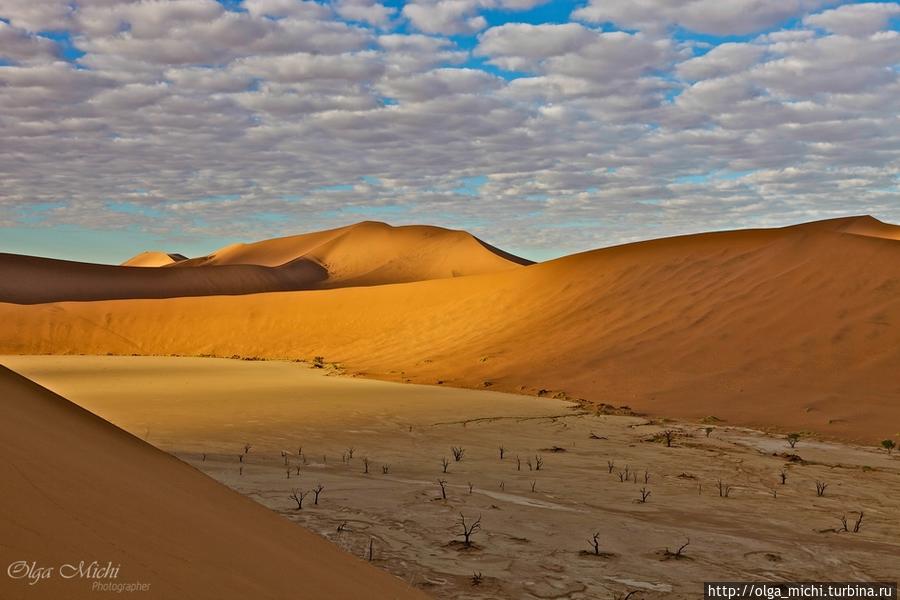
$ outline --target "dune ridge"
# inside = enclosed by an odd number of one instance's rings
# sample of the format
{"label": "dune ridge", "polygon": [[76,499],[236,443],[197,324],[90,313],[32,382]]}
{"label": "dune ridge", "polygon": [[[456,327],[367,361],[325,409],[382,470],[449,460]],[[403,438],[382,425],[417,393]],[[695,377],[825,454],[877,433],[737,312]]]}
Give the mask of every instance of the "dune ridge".
{"label": "dune ridge", "polygon": [[426,226],[393,227],[383,223],[365,222],[343,228],[246,244],[233,244],[204,257],[187,259],[180,255],[157,252],[140,253],[120,266],[101,265],[0,253],[0,301],[24,304],[70,301],[224,295],[390,284],[494,272],[527,265],[531,262],[493,247],[465,232]]}
{"label": "dune ridge", "polygon": [[[395,578],[341,551],[335,545],[296,525],[181,462],[46,389],[0,365],[0,448],[6,458],[0,468],[5,485],[0,500],[0,558],[4,564],[38,558],[41,567],[95,560],[120,566],[119,577],[101,582],[150,583],[150,590],[136,594],[145,598],[243,599],[324,598],[425,599],[424,595]],[[27,580],[0,579],[3,598],[94,598],[102,592],[92,591],[90,580],[61,578],[57,575],[29,586]]]}
{"label": "dune ridge", "polygon": [[242,296],[45,304],[33,306],[0,305],[0,314],[10,325],[0,332],[0,352],[23,354],[59,353],[182,354],[298,359],[320,355],[372,377],[517,392],[559,394],[671,417],[698,419],[711,416],[732,424],[812,431],[826,437],[871,443],[895,434],[900,426],[900,384],[895,375],[900,356],[900,243],[887,237],[858,234],[879,227],[874,219],[860,216],[782,228],[711,233],[654,240],[582,253],[527,267],[465,277],[402,284]]}

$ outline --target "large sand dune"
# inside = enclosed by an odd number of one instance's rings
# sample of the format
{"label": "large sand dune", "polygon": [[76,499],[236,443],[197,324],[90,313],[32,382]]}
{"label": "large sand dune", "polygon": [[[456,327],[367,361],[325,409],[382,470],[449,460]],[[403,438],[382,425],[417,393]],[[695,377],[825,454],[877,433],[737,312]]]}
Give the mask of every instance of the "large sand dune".
{"label": "large sand dune", "polygon": [[244,296],[47,304],[36,306],[0,305],[0,316],[7,325],[0,332],[0,353],[170,354],[302,358],[319,355],[375,377],[533,393],[543,390],[663,415],[696,419],[713,416],[735,424],[816,431],[820,435],[872,443],[895,434],[900,428],[900,326],[900,245],[887,234],[893,229],[869,217],[827,221],[779,229],[738,231],[671,238],[598,250],[532,266],[481,275],[404,284]]}
{"label": "large sand dune", "polygon": [[4,599],[35,598],[57,599],[96,598],[104,593],[92,590],[92,580],[61,577],[60,565],[95,561],[120,567],[117,579],[100,579],[100,583],[149,583],[149,591],[132,593],[141,598],[241,599],[326,598],[424,598],[422,594],[396,579],[350,556],[318,536],[293,525],[269,510],[213,481],[196,470],[6,368],[0,366],[0,448],[4,457],[0,471],[5,490],[0,495],[0,559],[5,568],[16,561],[38,561],[37,567],[53,568],[53,576],[30,585],[27,579],[0,578],[0,594]]}
{"label": "large sand dune", "polygon": [[366,222],[338,229],[227,247],[201,258],[185,259],[181,255],[158,252],[142,252],[119,266],[90,264],[0,253],[0,301],[24,304],[69,301],[223,295],[388,284],[487,273],[513,268],[531,263],[493,247],[464,232],[424,226],[392,227],[383,223]]}

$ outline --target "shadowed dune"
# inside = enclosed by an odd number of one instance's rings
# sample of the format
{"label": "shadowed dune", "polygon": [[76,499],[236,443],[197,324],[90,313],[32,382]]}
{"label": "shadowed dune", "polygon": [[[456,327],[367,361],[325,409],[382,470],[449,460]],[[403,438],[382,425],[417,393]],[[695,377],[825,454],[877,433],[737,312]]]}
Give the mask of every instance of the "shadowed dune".
{"label": "shadowed dune", "polygon": [[305,358],[320,355],[373,377],[531,393],[545,390],[668,416],[697,419],[713,415],[732,424],[815,431],[822,435],[871,443],[895,434],[900,426],[900,380],[900,243],[883,234],[892,228],[867,216],[819,222],[778,229],[723,232],[664,239],[591,251],[520,269],[509,269],[484,275],[392,285],[244,296],[47,304],[36,306],[0,305],[0,315],[9,326],[0,331],[0,353],[171,354]]}
{"label": "shadowed dune", "polygon": [[161,267],[101,265],[18,255],[0,254],[0,299],[7,302],[30,304],[58,301],[80,301],[139,298],[165,298],[191,296],[230,295],[260,292],[310,289],[326,279],[328,274],[319,264],[303,259],[274,268],[252,265],[233,265],[187,269]]}
{"label": "shadowed dune", "polygon": [[226,247],[206,257],[187,259],[176,254],[144,252],[118,266],[92,264],[0,253],[0,301],[29,304],[63,301],[227,295],[385,284],[454,277],[499,271],[531,263],[488,245],[465,232],[422,226],[392,227],[382,223],[365,222],[339,229]]}
{"label": "shadowed dune", "polygon": [[291,523],[170,456],[6,368],[0,366],[0,448],[5,459],[0,467],[5,490],[0,496],[0,558],[5,566],[19,560],[39,560],[38,566],[54,567],[54,577],[29,585],[26,580],[0,579],[0,596],[7,598],[96,598],[104,592],[92,591],[90,580],[60,578],[58,568],[61,564],[97,561],[120,566],[118,578],[100,580],[120,583],[149,582],[150,591],[135,593],[142,598],[241,599],[325,598],[372,599],[426,598],[407,584],[349,555],[322,538]]}

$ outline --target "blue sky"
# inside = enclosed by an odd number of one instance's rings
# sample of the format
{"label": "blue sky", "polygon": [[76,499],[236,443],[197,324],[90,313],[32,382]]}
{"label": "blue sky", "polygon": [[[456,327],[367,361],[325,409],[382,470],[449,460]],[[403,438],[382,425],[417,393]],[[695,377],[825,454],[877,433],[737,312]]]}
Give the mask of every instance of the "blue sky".
{"label": "blue sky", "polygon": [[408,2],[275,0],[43,1],[7,0],[0,9],[0,239],[0,251],[116,263],[141,250],[155,249],[199,255],[233,241],[258,239],[376,219],[398,224],[428,223],[469,230],[494,244],[537,260],[637,239],[707,230],[781,225],[842,215],[867,213],[900,222],[900,34],[900,3],[814,0],[412,0]]}

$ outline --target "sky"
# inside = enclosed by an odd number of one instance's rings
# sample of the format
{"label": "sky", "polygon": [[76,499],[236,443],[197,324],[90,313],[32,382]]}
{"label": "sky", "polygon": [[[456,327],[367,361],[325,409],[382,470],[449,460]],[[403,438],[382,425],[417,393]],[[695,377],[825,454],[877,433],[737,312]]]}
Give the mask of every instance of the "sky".
{"label": "sky", "polygon": [[775,226],[860,213],[900,223],[900,3],[803,0],[421,0],[376,2],[372,0],[4,0],[0,5],[0,251],[113,263],[149,248],[200,256],[220,246],[373,220],[399,224],[425,223],[468,230],[496,246],[538,260],[629,241],[710,230]]}

